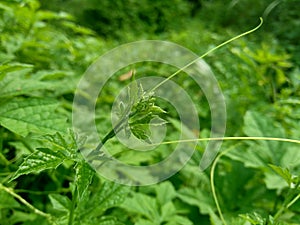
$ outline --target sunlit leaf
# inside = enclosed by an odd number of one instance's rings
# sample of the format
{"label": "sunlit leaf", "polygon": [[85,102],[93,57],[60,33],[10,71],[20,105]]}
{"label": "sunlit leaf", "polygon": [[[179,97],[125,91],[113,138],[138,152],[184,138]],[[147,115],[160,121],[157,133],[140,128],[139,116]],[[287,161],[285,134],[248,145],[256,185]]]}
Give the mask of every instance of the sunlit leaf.
{"label": "sunlit leaf", "polygon": [[11,179],[12,180],[22,175],[32,173],[38,173],[44,170],[50,169],[54,169],[61,165],[66,158],[66,157],[63,153],[59,151],[55,151],[45,148],[40,148],[26,158],[14,175]]}

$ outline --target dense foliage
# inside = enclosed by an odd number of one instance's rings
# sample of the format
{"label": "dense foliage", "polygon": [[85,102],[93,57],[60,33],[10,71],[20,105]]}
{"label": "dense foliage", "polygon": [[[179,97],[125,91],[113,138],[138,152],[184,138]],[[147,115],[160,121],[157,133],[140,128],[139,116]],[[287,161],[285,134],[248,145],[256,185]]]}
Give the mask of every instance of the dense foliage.
{"label": "dense foliage", "polygon": [[[264,16],[265,22],[261,29],[214,52],[206,58],[216,76],[225,96],[227,111],[227,125],[226,136],[267,137],[300,140],[300,84],[299,43],[300,35],[298,10],[300,5],[298,0],[234,0],[187,0],[165,1],[134,0],[130,1],[62,0],[49,1],[43,0],[0,0],[0,221],[0,225],[25,224],[104,224],[167,225],[213,224],[260,225],[300,225],[300,158],[299,143],[290,143],[277,140],[231,140],[223,142],[221,153],[212,167],[203,172],[199,171],[199,161],[205,149],[205,142],[198,143],[195,153],[182,170],[164,182],[146,187],[128,187],[108,181],[96,174],[79,152],[83,142],[72,129],[72,103],[76,86],[85,70],[100,55],[122,43],[148,38],[172,41],[188,48],[200,55],[220,43],[255,26],[260,16]],[[137,137],[147,141],[147,132],[142,128],[155,116],[161,116],[163,121],[168,121],[167,140],[175,140],[178,136],[178,115],[172,106],[146,96],[134,102],[137,113],[131,121],[131,128]],[[187,91],[195,102],[202,102],[196,105],[201,125],[201,131],[193,131],[201,138],[209,138],[210,126],[210,109],[204,95],[190,78],[183,73],[173,79]],[[134,165],[148,165],[163,160],[172,150],[171,146],[165,144],[159,152],[143,153],[124,152],[119,159]],[[126,73],[129,69],[125,68],[113,77],[97,102],[96,113],[99,108],[109,111],[116,94],[129,80],[120,81],[117,76]],[[173,67],[146,62],[135,65],[136,76],[157,74],[167,77],[175,71]],[[110,114],[96,116],[97,127],[101,138],[111,130]],[[107,143],[115,154],[122,152],[125,148],[112,137]]]}

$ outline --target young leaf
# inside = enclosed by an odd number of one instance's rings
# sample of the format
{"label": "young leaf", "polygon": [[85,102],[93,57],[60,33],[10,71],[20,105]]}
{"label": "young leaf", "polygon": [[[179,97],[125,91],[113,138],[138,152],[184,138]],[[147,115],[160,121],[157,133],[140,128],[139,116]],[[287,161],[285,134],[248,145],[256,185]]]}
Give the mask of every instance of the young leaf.
{"label": "young leaf", "polygon": [[76,175],[75,184],[77,185],[78,193],[78,200],[80,201],[84,195],[90,184],[95,173],[88,164],[84,161],[83,161],[79,163],[76,168]]}
{"label": "young leaf", "polygon": [[38,173],[44,170],[49,169],[54,169],[61,165],[66,158],[66,157],[63,153],[59,151],[55,151],[45,148],[40,148],[27,157],[13,176],[10,180],[13,180],[22,175],[32,173]]}
{"label": "young leaf", "polygon": [[72,159],[76,160],[77,158],[76,154],[79,147],[81,147],[76,144],[81,140],[77,140],[73,131],[69,129],[67,134],[58,132],[52,135],[45,135],[37,137],[35,138],[41,141],[43,145],[43,147],[50,149],[54,151],[61,151],[64,155],[70,159]]}
{"label": "young leaf", "polygon": [[8,101],[2,102],[0,109],[0,124],[13,132],[24,137],[28,135],[30,132],[45,133],[53,133],[58,131],[65,132],[66,126],[67,128],[66,120],[55,111],[58,106],[57,101],[49,99],[27,98],[26,99],[20,98],[15,98]]}

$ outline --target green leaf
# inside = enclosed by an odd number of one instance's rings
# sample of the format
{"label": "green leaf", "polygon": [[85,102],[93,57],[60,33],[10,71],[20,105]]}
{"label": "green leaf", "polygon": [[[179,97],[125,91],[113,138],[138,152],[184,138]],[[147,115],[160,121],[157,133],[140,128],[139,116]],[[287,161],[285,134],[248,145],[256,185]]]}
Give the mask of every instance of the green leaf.
{"label": "green leaf", "polygon": [[172,201],[176,196],[176,192],[171,182],[167,181],[162,183],[161,183],[156,186],[155,187],[155,188],[157,199],[161,206],[162,206],[167,203]]}
{"label": "green leaf", "polygon": [[76,177],[75,184],[77,185],[78,195],[78,200],[80,201],[83,197],[88,188],[91,183],[93,177],[95,173],[91,168],[86,162],[83,161],[79,163],[76,168]]}
{"label": "green leaf", "polygon": [[177,215],[173,215],[172,219],[166,223],[164,224],[169,225],[193,225],[193,222],[188,219],[188,218],[181,216]]}
{"label": "green leaf", "polygon": [[59,151],[55,151],[45,148],[40,148],[26,158],[14,175],[10,180],[13,180],[22,175],[32,173],[38,173],[44,170],[50,169],[54,169],[56,168],[63,163],[66,158],[66,157],[63,153]]}
{"label": "green leaf", "polygon": [[137,225],[156,225],[154,223],[149,220],[144,219],[140,219],[134,224]]}
{"label": "green leaf", "polygon": [[28,98],[15,98],[8,101],[2,102],[0,109],[0,124],[13,132],[24,137],[28,135],[30,132],[45,133],[53,133],[59,131],[64,132],[67,126],[65,117],[64,118],[56,112],[58,105],[57,101],[50,99]]}
{"label": "green leaf", "polygon": [[168,202],[164,204],[161,208],[161,220],[164,221],[172,221],[173,218],[176,214],[176,209],[173,203],[172,202]]}
{"label": "green leaf", "polygon": [[6,208],[12,209],[13,208],[19,208],[20,206],[20,204],[10,195],[6,192],[0,189],[0,200],[1,198],[0,205],[0,210]]}
{"label": "green leaf", "polygon": [[248,221],[253,225],[261,225],[265,224],[265,219],[260,215],[256,213],[251,213],[253,214],[244,214],[240,215],[240,217]]}
{"label": "green leaf", "polygon": [[78,156],[77,155],[77,150],[81,147],[77,145],[79,144],[80,145],[81,140],[76,140],[76,138],[74,132],[70,129],[68,129],[67,133],[63,133],[57,132],[55,134],[51,135],[44,135],[36,137],[33,137],[42,142],[42,146],[45,148],[51,149],[53,151],[59,151],[63,153],[67,158],[76,160]]}
{"label": "green leaf", "polygon": [[204,193],[201,189],[197,188],[193,188],[185,187],[187,188],[183,188],[178,191],[178,197],[183,201],[189,204],[189,205],[193,205],[198,207],[200,212],[203,214],[209,214],[210,212],[211,211],[215,209],[215,204],[213,200],[211,195],[207,193]]}
{"label": "green leaf", "polygon": [[58,194],[49,194],[49,197],[52,205],[54,209],[60,211],[69,213],[69,209],[71,208],[71,204],[72,204],[70,200],[67,196],[65,196]]}
{"label": "green leaf", "polygon": [[289,186],[292,184],[292,174],[290,172],[288,168],[283,168],[279,166],[269,164],[270,167],[281,177],[286,181]]}
{"label": "green leaf", "polygon": [[149,127],[149,125],[147,124],[136,124],[131,126],[131,130],[134,136],[141,140],[143,140],[149,143],[151,143],[150,138],[151,133]]}
{"label": "green leaf", "polygon": [[149,220],[154,222],[156,221],[160,221],[160,216],[158,207],[156,199],[154,198],[141,193],[134,193],[133,197],[131,198],[127,198],[123,204],[122,205],[123,208],[130,212],[142,215],[149,219]]}
{"label": "green leaf", "polygon": [[[100,218],[97,222],[97,224],[102,225],[124,225],[123,223],[119,222],[117,218],[116,217],[108,216],[104,216]],[[93,225],[96,223],[91,224]]]}
{"label": "green leaf", "polygon": [[32,70],[32,66],[31,65],[23,64],[14,64],[10,65],[1,65],[0,68],[0,78],[3,77],[0,80],[0,96],[4,98],[5,97],[12,97],[26,94],[27,95],[32,95],[35,91],[42,90],[46,90],[50,88],[51,86],[49,83],[43,82],[39,80],[32,76],[29,76],[28,73]]}
{"label": "green leaf", "polygon": [[[281,125],[275,123],[275,121],[271,118],[263,114],[253,111],[247,111],[247,112],[244,117],[244,125],[243,129],[245,134],[249,136],[260,137],[278,137],[283,138],[285,137],[285,133]],[[279,146],[280,144],[281,143],[275,142],[269,142],[265,143],[264,141],[261,141],[261,143],[267,144],[270,148]]]}
{"label": "green leaf", "polygon": [[120,185],[116,183],[105,181],[98,192],[91,196],[89,202],[81,208],[79,209],[82,216],[88,219],[92,217],[96,217],[100,216],[108,209],[117,206],[123,202],[129,190],[130,189],[126,186]]}
{"label": "green leaf", "polygon": [[[236,149],[239,151],[232,151],[227,155],[234,159],[243,162],[246,166],[251,167],[258,168],[267,167],[268,163],[281,165],[280,164],[285,154],[289,154],[289,145],[278,141],[272,141],[257,140],[253,141],[247,141],[249,146],[244,150]],[[244,118],[244,125],[243,129],[246,135],[252,137],[278,137],[283,138],[285,137],[285,133],[282,127],[276,123],[273,119],[262,114],[257,112],[248,111]]]}

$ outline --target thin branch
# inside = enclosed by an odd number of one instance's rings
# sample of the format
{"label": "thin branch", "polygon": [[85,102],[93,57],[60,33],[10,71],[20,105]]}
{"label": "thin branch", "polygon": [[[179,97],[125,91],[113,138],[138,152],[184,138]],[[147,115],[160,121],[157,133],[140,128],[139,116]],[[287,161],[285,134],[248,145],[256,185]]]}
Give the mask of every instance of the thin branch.
{"label": "thin branch", "polygon": [[42,211],[36,208],[23,198],[19,195],[14,192],[13,189],[6,187],[2,184],[0,182],[0,188],[17,199],[32,211],[36,214],[45,218],[53,224],[56,224],[53,220],[52,216],[49,214],[45,213]]}

